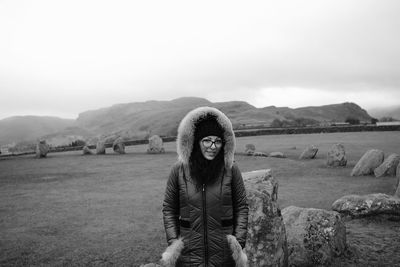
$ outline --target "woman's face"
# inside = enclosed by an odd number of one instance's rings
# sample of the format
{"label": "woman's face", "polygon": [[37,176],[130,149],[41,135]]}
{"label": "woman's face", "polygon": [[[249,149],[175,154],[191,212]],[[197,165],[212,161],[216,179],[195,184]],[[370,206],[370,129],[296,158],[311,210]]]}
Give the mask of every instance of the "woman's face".
{"label": "woman's face", "polygon": [[217,136],[206,136],[200,140],[200,146],[202,154],[207,160],[213,160],[221,150],[223,143],[221,138]]}

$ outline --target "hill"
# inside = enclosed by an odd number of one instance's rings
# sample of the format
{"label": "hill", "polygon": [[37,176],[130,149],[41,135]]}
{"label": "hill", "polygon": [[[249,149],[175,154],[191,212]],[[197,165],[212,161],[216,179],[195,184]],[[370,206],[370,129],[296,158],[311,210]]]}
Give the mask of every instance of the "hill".
{"label": "hill", "polygon": [[80,114],[77,120],[77,125],[81,128],[87,129],[93,132],[104,134],[110,136],[125,136],[131,138],[143,138],[148,135],[155,134],[167,136],[172,136],[176,135],[176,130],[180,121],[185,115],[189,111],[193,108],[206,105],[218,108],[228,116],[236,129],[240,127],[256,125],[269,126],[274,119],[284,120],[307,119],[311,121],[322,122],[330,121],[343,122],[349,117],[353,117],[362,121],[370,121],[371,118],[365,110],[353,103],[346,103],[312,107],[308,107],[293,109],[286,107],[275,107],[257,108],[243,101],[216,102],[214,103],[202,98],[188,97],[190,98],[181,98],[170,101],[150,101],[137,103],[119,104],[106,108],[84,112]]}
{"label": "hill", "polygon": [[42,121],[37,117],[11,118],[0,121],[1,127],[8,130],[0,138],[4,142],[28,140],[33,140],[41,136],[45,136],[49,140],[56,145],[70,143],[72,139],[84,139],[93,144],[99,137],[113,139],[119,135],[127,139],[142,139],[154,134],[165,136],[175,136],[179,123],[186,113],[196,107],[205,106],[211,106],[220,109],[231,119],[235,129],[246,127],[269,126],[275,120],[287,121],[304,120],[314,123],[330,121],[343,122],[349,117],[353,117],[362,121],[368,121],[372,119],[365,110],[353,103],[346,103],[330,105],[298,108],[278,107],[273,106],[262,108],[257,108],[243,101],[216,102],[214,103],[202,98],[190,97],[186,97],[167,101],[152,101],[118,104],[108,107],[80,113],[76,121],[52,118],[51,124],[48,117],[42,117]]}
{"label": "hill", "polygon": [[210,101],[200,98],[180,98],[170,101],[152,101],[114,105],[110,107],[97,110],[87,111],[79,114],[77,121],[77,126],[103,135],[117,135],[129,138],[142,138],[149,134],[167,135],[171,136],[176,134],[176,130],[180,121],[187,112],[196,107],[208,105],[213,105]]}
{"label": "hill", "polygon": [[3,145],[15,142],[16,143],[26,141],[31,141],[41,137],[45,135],[61,131],[67,127],[72,126],[76,121],[72,119],[63,119],[55,117],[45,116],[15,116],[0,120],[0,145]]}

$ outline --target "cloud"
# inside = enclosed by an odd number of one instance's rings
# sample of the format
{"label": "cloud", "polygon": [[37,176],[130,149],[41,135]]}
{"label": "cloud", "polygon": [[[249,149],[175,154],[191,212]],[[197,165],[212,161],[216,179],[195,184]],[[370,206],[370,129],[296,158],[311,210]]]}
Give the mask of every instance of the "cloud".
{"label": "cloud", "polygon": [[[3,96],[16,102],[4,103],[0,108],[0,117],[26,111],[40,113],[49,112],[76,115],[81,111],[108,106],[116,103],[142,101],[153,99],[166,100],[182,96],[198,96],[220,101],[227,100],[245,100],[257,106],[275,105],[280,106],[295,106],[350,101],[370,106],[386,105],[388,100],[392,103],[399,99],[397,91],[400,85],[400,34],[399,1],[358,0],[319,1],[315,0],[299,1],[204,1],[200,3],[183,1],[116,1],[111,4],[107,1],[70,1],[66,2],[39,0],[34,2],[17,0],[0,2],[0,85]],[[281,93],[297,96],[289,99],[280,98]],[[60,107],[59,102],[69,103],[66,107]]]}

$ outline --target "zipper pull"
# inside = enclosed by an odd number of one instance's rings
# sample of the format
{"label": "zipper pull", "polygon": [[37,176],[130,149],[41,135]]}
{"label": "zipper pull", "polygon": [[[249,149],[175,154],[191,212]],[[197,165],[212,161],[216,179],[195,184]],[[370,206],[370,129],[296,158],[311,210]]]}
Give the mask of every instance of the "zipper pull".
{"label": "zipper pull", "polygon": [[205,190],[205,184],[203,184],[203,188],[202,189],[204,193]]}

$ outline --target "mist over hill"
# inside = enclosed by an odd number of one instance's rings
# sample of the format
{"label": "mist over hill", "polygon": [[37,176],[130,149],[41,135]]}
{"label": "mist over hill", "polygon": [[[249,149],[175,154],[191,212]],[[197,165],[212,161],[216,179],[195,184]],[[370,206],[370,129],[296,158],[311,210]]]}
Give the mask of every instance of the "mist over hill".
{"label": "mist over hill", "polygon": [[395,119],[400,120],[400,105],[398,106],[394,106],[383,108],[375,108],[370,110],[370,115],[379,119],[385,117],[391,117]]}
{"label": "mist over hill", "polygon": [[47,134],[58,132],[66,128],[75,124],[75,120],[71,119],[64,119],[56,117],[44,116],[15,116],[0,120],[0,145],[10,144],[14,142],[16,143],[26,141],[31,141],[41,137]]}
{"label": "mist over hill", "polygon": [[8,118],[0,121],[0,144],[30,140],[34,140],[40,137],[52,140],[53,144],[58,145],[74,139],[83,139],[92,143],[97,138],[112,138],[116,136],[121,136],[127,139],[142,139],[154,134],[165,136],[174,136],[180,121],[190,110],[202,106],[211,106],[219,109],[231,119],[235,129],[251,126],[269,126],[274,120],[287,121],[299,119],[305,119],[318,122],[343,122],[349,117],[355,118],[361,121],[370,121],[371,117],[364,109],[353,103],[347,103],[297,108],[279,107],[272,106],[261,108],[257,108],[243,101],[211,102],[204,98],[190,97],[186,97],[167,101],[152,101],[117,104],[112,106],[80,113],[76,120],[69,120],[56,118],[29,116]]}

